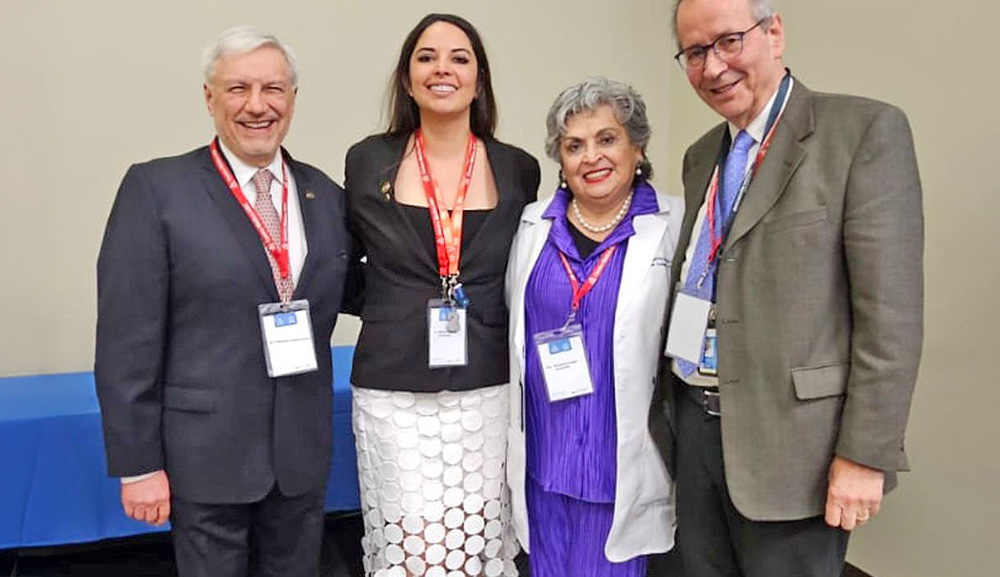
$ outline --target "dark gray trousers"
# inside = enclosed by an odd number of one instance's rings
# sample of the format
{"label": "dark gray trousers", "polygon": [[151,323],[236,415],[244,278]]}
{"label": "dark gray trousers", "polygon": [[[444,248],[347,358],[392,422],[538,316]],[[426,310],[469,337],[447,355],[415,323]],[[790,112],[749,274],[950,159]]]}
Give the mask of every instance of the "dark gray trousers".
{"label": "dark gray trousers", "polygon": [[171,515],[172,535],[179,577],[318,577],[324,526],[324,490],[286,498],[275,486],[262,501],[248,504],[209,504],[188,502],[175,497],[171,498]]}
{"label": "dark gray trousers", "polygon": [[677,397],[677,486],[678,526],[677,545],[687,577],[841,577],[850,533],[826,525],[822,516],[802,520],[778,522],[758,522],[745,518],[733,505],[726,485],[722,453],[720,418],[707,415],[683,390]]}

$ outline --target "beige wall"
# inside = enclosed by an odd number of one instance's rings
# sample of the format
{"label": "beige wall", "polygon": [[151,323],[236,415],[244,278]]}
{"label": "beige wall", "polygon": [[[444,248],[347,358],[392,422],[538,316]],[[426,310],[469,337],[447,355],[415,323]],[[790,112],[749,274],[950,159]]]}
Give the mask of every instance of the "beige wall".
{"label": "beige wall", "polygon": [[[907,112],[913,129],[923,186],[926,223],[926,319],[924,353],[907,436],[907,447],[913,472],[901,476],[899,489],[888,497],[880,516],[852,538],[848,559],[876,577],[993,576],[1000,570],[1000,458],[1000,417],[1000,379],[992,365],[1000,339],[1000,256],[1000,181],[987,175],[1000,161],[998,140],[1000,104],[1000,83],[993,60],[1000,3],[976,0],[779,0],[787,36],[786,65],[813,90],[862,94],[895,103]],[[678,67],[670,71],[668,127],[669,186],[679,187],[680,160],[687,145],[717,120],[694,95]]]}
{"label": "beige wall", "polygon": [[[200,95],[199,51],[223,27],[250,22],[270,29],[294,45],[302,76],[295,120],[287,142],[290,151],[341,180],[346,147],[377,128],[385,83],[404,34],[425,13],[431,10],[461,12],[479,27],[489,50],[501,112],[499,137],[527,148],[542,160],[544,195],[555,183],[555,165],[542,157],[544,112],[559,89],[589,74],[602,73],[630,81],[646,96],[655,132],[650,152],[661,189],[679,194],[679,167],[684,148],[717,120],[693,95],[670,56],[675,50],[667,33],[669,0],[409,2],[317,1],[253,2],[0,0],[0,214],[6,216],[0,230],[1,287],[0,376],[88,370],[92,363],[95,290],[94,265],[104,223],[119,181],[129,163],[188,150],[206,143],[213,132]],[[921,168],[927,224],[927,321],[924,360],[907,438],[914,472],[906,475],[878,518],[853,538],[848,558],[877,577],[917,577],[993,574],[1000,563],[1000,540],[992,520],[1000,518],[997,410],[1000,400],[997,375],[987,371],[987,361],[1000,339],[1000,267],[996,253],[1000,223],[1000,187],[986,173],[996,162],[1000,86],[993,61],[997,3],[977,0],[784,0],[789,66],[812,89],[861,93],[900,104],[911,116]],[[352,343],[358,325],[345,321],[334,336],[337,343]]]}
{"label": "beige wall", "polygon": [[[272,31],[291,44],[299,59],[301,76],[296,115],[286,143],[292,153],[342,181],[344,155],[349,145],[378,129],[386,83],[405,35],[427,11],[448,11],[462,14],[477,25],[487,45],[500,109],[499,137],[528,149],[542,160],[545,194],[555,186],[555,165],[543,157],[544,116],[557,91],[589,74],[601,73],[629,79],[650,99],[651,117],[664,137],[655,137],[653,162],[665,167],[667,78],[660,72],[669,66],[662,24],[668,17],[665,3],[641,1],[576,3],[525,1],[485,2],[344,1],[222,2],[165,1],[44,1],[0,0],[0,78],[4,88],[0,113],[0,165],[4,213],[21,216],[0,227],[0,259],[4,272],[2,300],[13,304],[0,323],[0,376],[83,370],[92,365],[96,291],[94,266],[104,224],[120,179],[130,163],[180,153],[208,143],[213,130],[201,96],[200,50],[227,26],[250,23]],[[358,323],[344,316],[333,339],[336,344],[354,342]]]}

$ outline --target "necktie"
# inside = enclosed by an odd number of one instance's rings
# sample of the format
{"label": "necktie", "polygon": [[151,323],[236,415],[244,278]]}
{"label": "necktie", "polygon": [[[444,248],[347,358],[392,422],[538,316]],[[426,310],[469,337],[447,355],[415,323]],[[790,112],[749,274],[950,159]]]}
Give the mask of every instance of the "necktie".
{"label": "necktie", "polygon": [[[732,148],[727,156],[723,172],[723,182],[719,196],[721,219],[723,224],[727,225],[730,223],[736,201],[745,175],[748,153],[755,141],[746,131],[741,131],[737,134]],[[724,239],[729,230],[723,230]]]}
{"label": "necktie", "polygon": [[[254,208],[272,238],[276,242],[280,242],[281,234],[281,226],[280,217],[273,203],[270,188],[273,177],[270,171],[266,169],[260,169],[253,177],[253,182],[257,192]],[[282,301],[286,302],[290,300],[294,289],[291,273],[287,278],[282,278],[278,264],[271,252],[266,250],[277,290]]]}
{"label": "necktie", "polygon": [[[716,217],[715,230],[721,234],[724,242],[733,214],[736,201],[744,178],[749,150],[756,141],[745,131],[739,131],[727,156],[722,172],[721,186],[718,192],[718,205],[716,209]],[[710,265],[708,259],[711,249],[710,227],[708,222],[703,222],[684,286],[684,293],[714,302],[714,292],[718,260]],[[679,359],[678,364],[684,377],[690,376],[697,368],[695,364]],[[698,280],[705,277],[699,287]]]}

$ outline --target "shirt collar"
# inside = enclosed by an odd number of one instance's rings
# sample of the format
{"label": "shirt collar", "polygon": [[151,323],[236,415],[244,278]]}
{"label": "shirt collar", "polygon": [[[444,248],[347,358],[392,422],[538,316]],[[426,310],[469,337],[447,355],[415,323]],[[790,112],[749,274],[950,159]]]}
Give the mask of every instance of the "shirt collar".
{"label": "shirt collar", "polygon": [[[627,220],[636,215],[655,213],[659,211],[655,190],[647,182],[643,181],[636,184],[632,204],[626,216]],[[558,188],[546,210],[542,214],[542,218],[553,219],[561,218],[565,219],[567,209],[572,196],[566,189]]]}
{"label": "shirt collar", "polygon": [[[230,150],[223,142],[221,138],[218,141],[220,149],[232,168],[233,174],[242,189],[247,190],[247,186],[260,168],[245,163]],[[282,156],[279,148],[278,153],[269,165],[265,168],[271,172],[273,179],[280,184],[282,181]]]}
{"label": "shirt collar", "polygon": [[[625,218],[612,232],[608,237],[604,239],[587,260],[595,258],[608,247],[621,242],[635,234],[632,220],[635,216],[658,213],[659,209],[655,191],[646,181],[640,181],[635,186],[632,201]],[[572,197],[568,190],[558,188],[555,193],[552,200],[542,216],[553,221],[550,233],[550,239],[556,248],[571,258],[578,259],[579,255],[570,232],[566,214],[569,203]]]}
{"label": "shirt collar", "polygon": [[[754,140],[758,145],[762,142],[765,136],[764,132],[766,128],[767,120],[780,88],[780,83],[770,98],[767,103],[758,114],[750,123],[745,130]],[[730,122],[728,124],[731,143],[735,141],[736,136],[740,130],[737,126]],[[786,103],[793,87],[793,80],[789,78],[789,88],[785,98]]]}

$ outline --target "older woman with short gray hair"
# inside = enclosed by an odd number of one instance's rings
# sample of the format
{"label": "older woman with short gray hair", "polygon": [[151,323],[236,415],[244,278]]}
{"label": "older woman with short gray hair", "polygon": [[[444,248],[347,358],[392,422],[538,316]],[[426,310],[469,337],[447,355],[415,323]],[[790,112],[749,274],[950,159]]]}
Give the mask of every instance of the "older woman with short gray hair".
{"label": "older woman with short gray hair", "polygon": [[511,382],[522,385],[511,389],[513,413],[508,440],[508,479],[512,494],[513,527],[522,546],[528,551],[532,577],[592,576],[639,577],[646,574],[646,556],[672,549],[675,520],[673,484],[646,425],[662,343],[671,264],[683,212],[680,200],[657,193],[650,184],[651,167],[645,152],[651,135],[644,100],[629,84],[594,76],[563,90],[548,113],[547,154],[560,164],[560,185],[553,196],[525,207],[507,269],[507,301],[510,313]]}
{"label": "older woman with short gray hair", "polygon": [[564,90],[551,106],[546,119],[547,131],[545,146],[546,153],[553,161],[560,162],[559,146],[561,138],[567,133],[567,119],[583,111],[592,111],[603,105],[610,105],[618,122],[624,127],[631,142],[644,153],[640,165],[643,176],[648,180],[652,175],[652,167],[645,154],[651,135],[645,104],[640,95],[629,85],[603,77],[598,76],[589,78]]}

